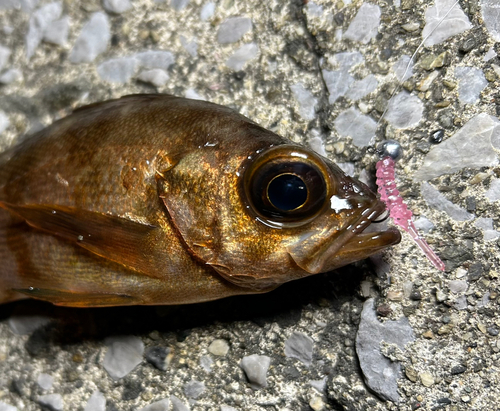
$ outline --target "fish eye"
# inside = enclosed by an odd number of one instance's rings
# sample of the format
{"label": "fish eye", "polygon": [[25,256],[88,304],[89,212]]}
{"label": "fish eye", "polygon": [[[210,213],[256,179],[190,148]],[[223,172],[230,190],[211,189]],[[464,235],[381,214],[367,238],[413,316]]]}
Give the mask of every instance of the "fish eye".
{"label": "fish eye", "polygon": [[283,223],[302,224],[311,221],[319,212],[324,207],[330,186],[327,167],[319,157],[303,149],[293,146],[280,146],[267,150],[254,160],[252,164],[246,169],[243,181],[245,196],[254,213],[270,222]]}

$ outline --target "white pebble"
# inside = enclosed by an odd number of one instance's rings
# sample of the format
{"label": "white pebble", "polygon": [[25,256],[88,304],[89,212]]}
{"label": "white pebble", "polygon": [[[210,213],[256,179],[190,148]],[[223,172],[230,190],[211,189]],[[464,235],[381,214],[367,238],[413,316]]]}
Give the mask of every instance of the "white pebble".
{"label": "white pebble", "polygon": [[106,409],[106,399],[104,395],[98,390],[95,390],[89,399],[84,409],[84,411],[105,411]]}
{"label": "white pebble", "polygon": [[141,52],[134,55],[134,58],[138,59],[142,68],[149,69],[161,69],[166,70],[175,62],[175,58],[173,54],[169,51],[155,50],[148,50],[150,51]]}
{"label": "white pebble", "polygon": [[42,395],[38,397],[37,402],[53,411],[62,411],[64,407],[64,402],[62,396],[59,394],[45,394],[47,395]]}
{"label": "white pebble", "polygon": [[366,44],[378,34],[378,29],[380,22],[381,11],[379,6],[368,3],[363,3],[352,21],[344,35],[344,38]]}
{"label": "white pebble", "polygon": [[49,25],[48,25],[44,31],[43,40],[47,42],[61,46],[64,46],[67,42],[69,32],[70,24],[70,20],[69,16],[65,16],[60,19],[54,21]]}
{"label": "white pebble", "polygon": [[111,13],[120,14],[125,12],[129,10],[132,6],[131,2],[128,0],[103,0],[103,6],[105,10]]}
{"label": "white pebble", "polygon": [[185,95],[186,98],[197,100],[206,100],[205,98],[200,95],[197,91],[191,88],[186,90]]}
{"label": "white pebble", "polygon": [[386,120],[392,124],[395,127],[399,129],[406,129],[417,125],[423,117],[423,112],[424,106],[421,100],[417,96],[412,95],[405,91],[402,91],[395,96],[389,103],[386,116]]}
{"label": "white pebble", "polygon": [[202,21],[206,21],[210,19],[214,14],[215,10],[215,3],[211,2],[209,2],[202,7],[200,14],[200,18]]}
{"label": "white pebble", "polygon": [[204,393],[205,389],[205,385],[202,381],[192,380],[191,381],[185,384],[184,387],[184,393],[187,398],[191,398],[195,399],[197,398]]}
{"label": "white pebble", "polygon": [[141,81],[154,85],[156,87],[161,87],[165,85],[169,79],[169,75],[165,70],[159,69],[153,69],[151,70],[147,70],[140,73],[137,78]]}
{"label": "white pebble", "polygon": [[45,390],[49,390],[52,387],[54,379],[51,375],[44,373],[42,373],[38,375],[37,379],[37,383],[41,388]]}
{"label": "white pebble", "polygon": [[254,59],[257,55],[259,51],[258,46],[254,43],[243,44],[239,49],[237,49],[234,53],[226,62],[226,66],[236,71],[242,70],[246,63],[250,60]]}
{"label": "white pebble", "polygon": [[101,12],[96,12],[91,17],[87,23],[83,27],[70,54],[69,60],[74,63],[87,62],[91,62],[100,54],[107,50],[111,36],[109,20],[105,13]]}
{"label": "white pebble", "polygon": [[[23,315],[23,313],[14,314],[9,318],[8,323],[10,328],[15,334],[20,335],[27,335],[44,326],[50,322],[50,318],[42,315]],[[1,118],[0,123],[1,124]]]}
{"label": "white pebble", "polygon": [[241,360],[240,365],[247,377],[249,381],[252,388],[257,389],[262,388],[267,386],[267,380],[266,382],[268,368],[269,368],[271,360],[268,356],[253,354],[254,355],[246,356]]}
{"label": "white pebble", "polygon": [[342,137],[346,137],[348,136],[352,138],[355,145],[359,147],[367,146],[375,135],[375,131],[377,126],[376,122],[370,117],[361,113],[361,112],[354,107],[350,107],[350,108],[340,113],[334,121],[335,128]]}
{"label": "white pebble", "polygon": [[435,0],[434,5],[427,10],[425,14],[425,20],[426,24],[422,32],[422,36],[425,46],[432,46],[443,42],[447,39],[457,34],[464,32],[472,27],[467,17],[461,9],[459,4],[455,4],[456,0]]}
{"label": "white pebble", "polygon": [[490,188],[487,190],[485,194],[486,198],[490,201],[495,201],[500,200],[500,179],[493,179],[490,184]]}
{"label": "white pebble", "polygon": [[191,57],[195,58],[197,57],[197,53],[198,45],[196,41],[196,38],[192,38],[194,39],[188,41],[187,38],[181,35],[180,38],[181,44],[186,51],[191,55]]}
{"label": "white pebble", "polygon": [[413,61],[409,55],[403,55],[395,62],[391,69],[395,74],[397,78],[400,82],[403,82],[409,78],[413,76],[413,65],[414,67]]}
{"label": "white pebble", "polygon": [[299,83],[290,86],[295,98],[299,105],[299,115],[305,120],[309,121],[314,119],[316,113],[315,106],[317,105],[318,101],[309,90],[306,89],[303,84],[299,82]]}
{"label": "white pebble", "polygon": [[123,57],[121,58],[111,59],[104,62],[100,64],[97,68],[97,72],[102,80],[112,83],[123,84],[128,82],[135,74],[139,65],[137,60],[132,57]]}
{"label": "white pebble", "polygon": [[455,70],[455,75],[459,82],[458,89],[460,102],[467,104],[474,104],[479,102],[481,91],[486,87],[488,83],[482,70],[474,67],[457,67]]}
{"label": "white pebble", "polygon": [[353,101],[359,100],[371,93],[376,89],[378,85],[378,81],[374,75],[371,74],[360,80],[355,80],[350,86],[346,93],[346,97]]}
{"label": "white pebble", "polygon": [[188,5],[190,0],[171,0],[171,6],[177,11],[179,11],[183,9]]}
{"label": "white pebble", "polygon": [[35,12],[32,15],[29,22],[28,32],[26,36],[26,56],[28,60],[32,57],[36,49],[44,37],[45,31],[55,20],[59,19],[62,13],[62,2],[53,2],[43,6]]}
{"label": "white pebble", "polygon": [[0,411],[18,411],[18,409],[14,406],[8,404],[1,401],[0,402]]}
{"label": "white pebble", "polygon": [[113,379],[117,380],[127,375],[138,365],[142,362],[144,350],[144,344],[140,338],[133,336],[117,336],[106,338],[106,344],[108,348],[103,362],[103,366],[108,373]]}
{"label": "white pebble", "polygon": [[202,356],[201,355],[199,362],[200,366],[207,372],[211,372],[211,368],[214,363],[214,362],[210,356],[206,355]]}
{"label": "white pebble", "polygon": [[473,219],[474,215],[471,214],[462,208],[448,200],[447,198],[436,189],[426,182],[423,182],[421,186],[421,193],[425,200],[429,206],[438,210],[443,211],[449,215],[449,217],[456,221],[465,221]]}
{"label": "white pebble", "polygon": [[485,25],[491,36],[496,42],[500,42],[500,28],[499,9],[499,5],[498,0],[480,0],[481,10],[483,18]]}
{"label": "white pebble", "polygon": [[218,43],[223,44],[234,43],[241,39],[246,33],[252,29],[252,23],[250,18],[246,17],[230,17],[220,24],[219,29],[217,35],[217,39]]}

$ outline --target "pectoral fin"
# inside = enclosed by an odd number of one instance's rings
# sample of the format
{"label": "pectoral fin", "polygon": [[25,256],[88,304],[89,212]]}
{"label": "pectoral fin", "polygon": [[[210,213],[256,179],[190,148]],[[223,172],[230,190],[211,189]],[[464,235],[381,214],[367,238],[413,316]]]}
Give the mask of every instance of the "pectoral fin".
{"label": "pectoral fin", "polygon": [[36,229],[44,231],[73,243],[97,255],[120,264],[149,276],[156,278],[160,276],[158,265],[154,262],[154,254],[146,252],[158,227],[140,223],[119,217],[70,207],[49,205],[17,205],[0,202],[0,206],[25,220],[27,224]]}
{"label": "pectoral fin", "polygon": [[141,303],[132,297],[127,295],[113,294],[87,293],[65,291],[49,289],[30,288],[28,289],[14,289],[14,291],[24,294],[32,298],[53,303],[54,304],[59,306],[80,307],[99,307],[125,305],[131,305]]}

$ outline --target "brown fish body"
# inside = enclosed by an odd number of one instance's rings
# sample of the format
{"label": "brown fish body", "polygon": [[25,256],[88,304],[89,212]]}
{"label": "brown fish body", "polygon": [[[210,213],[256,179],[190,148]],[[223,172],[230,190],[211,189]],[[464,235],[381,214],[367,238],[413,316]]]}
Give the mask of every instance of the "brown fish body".
{"label": "brown fish body", "polygon": [[331,162],[264,129],[228,108],[205,102],[189,100],[166,95],[138,95],[88,106],[78,110],[0,156],[0,303],[30,296],[68,306],[96,306],[142,304],[181,304],[211,300],[232,295],[265,292],[287,281],[334,268],[365,257],[399,240],[399,233],[392,231],[375,234],[359,234],[383,210],[383,206],[364,185],[346,176]]}

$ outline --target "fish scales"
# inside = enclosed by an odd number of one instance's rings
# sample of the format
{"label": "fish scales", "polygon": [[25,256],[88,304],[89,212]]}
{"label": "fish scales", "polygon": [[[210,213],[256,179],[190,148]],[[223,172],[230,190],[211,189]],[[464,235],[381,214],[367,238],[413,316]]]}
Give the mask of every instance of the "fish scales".
{"label": "fish scales", "polygon": [[[30,297],[68,306],[97,306],[147,304],[180,304],[206,301],[234,295],[267,292],[287,281],[330,270],[365,257],[399,241],[399,232],[392,230],[367,234],[361,233],[385,208],[367,187],[346,175],[330,161],[263,128],[228,107],[166,95],[136,95],[83,107],[0,155],[0,255],[3,265],[0,275],[0,303]],[[335,199],[344,203],[344,209],[332,205]]]}

